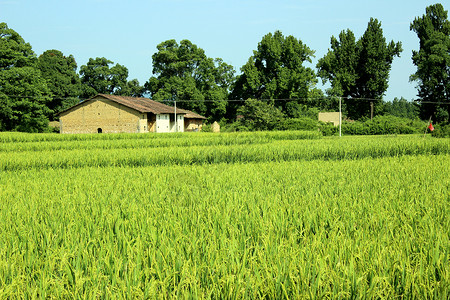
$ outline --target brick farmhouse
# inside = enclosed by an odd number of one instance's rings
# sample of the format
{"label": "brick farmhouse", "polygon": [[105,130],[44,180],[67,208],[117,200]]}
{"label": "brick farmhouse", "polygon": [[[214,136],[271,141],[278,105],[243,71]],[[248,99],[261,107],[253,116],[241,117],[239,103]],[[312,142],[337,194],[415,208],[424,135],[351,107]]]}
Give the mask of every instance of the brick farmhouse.
{"label": "brick farmhouse", "polygon": [[59,117],[60,133],[117,133],[124,132],[135,133],[158,132],[173,132],[196,131],[201,130],[202,124],[206,118],[193,112],[171,106],[145,98],[128,97],[113,95],[99,94],[91,98],[69,108],[59,113]]}

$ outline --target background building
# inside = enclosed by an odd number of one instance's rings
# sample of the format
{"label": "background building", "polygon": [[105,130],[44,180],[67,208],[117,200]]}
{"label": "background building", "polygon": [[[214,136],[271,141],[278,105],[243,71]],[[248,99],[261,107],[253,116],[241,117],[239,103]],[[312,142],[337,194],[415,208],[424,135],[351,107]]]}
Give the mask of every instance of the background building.
{"label": "background building", "polygon": [[190,111],[173,107],[147,98],[138,98],[103,94],[99,94],[93,97],[59,113],[60,133],[117,133],[124,132],[135,133],[158,132],[173,132],[196,131],[201,130],[202,122],[206,118]]}

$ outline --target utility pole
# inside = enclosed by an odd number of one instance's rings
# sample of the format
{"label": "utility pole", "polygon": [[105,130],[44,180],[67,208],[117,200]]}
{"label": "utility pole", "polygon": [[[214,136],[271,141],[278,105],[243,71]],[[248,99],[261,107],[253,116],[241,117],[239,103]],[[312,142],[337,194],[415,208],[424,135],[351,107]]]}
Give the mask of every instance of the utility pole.
{"label": "utility pole", "polygon": [[177,110],[176,105],[176,100],[174,100],[174,109],[175,125],[175,132],[179,131],[178,130],[177,125],[177,117],[176,108]]}
{"label": "utility pole", "polygon": [[374,109],[374,105],[373,101],[370,101],[371,116],[371,121],[373,119]]}
{"label": "utility pole", "polygon": [[341,132],[342,116],[342,97],[339,97],[339,135],[341,138],[342,134]]}

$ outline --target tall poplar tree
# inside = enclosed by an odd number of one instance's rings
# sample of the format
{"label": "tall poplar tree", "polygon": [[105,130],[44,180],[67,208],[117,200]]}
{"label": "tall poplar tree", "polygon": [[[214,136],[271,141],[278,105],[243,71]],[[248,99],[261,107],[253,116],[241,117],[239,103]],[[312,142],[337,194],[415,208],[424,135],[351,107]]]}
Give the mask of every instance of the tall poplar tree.
{"label": "tall poplar tree", "polygon": [[[332,85],[331,94],[349,98],[345,100],[348,117],[355,119],[359,119],[370,114],[370,102],[376,105],[382,103],[382,98],[388,88],[389,74],[394,57],[399,56],[402,50],[401,43],[392,41],[387,43],[382,31],[381,24],[377,19],[371,18],[367,28],[362,37],[356,43],[353,34],[350,30],[341,32],[339,41],[332,36],[331,43],[332,48],[324,57],[320,59],[317,65],[319,75],[324,82],[330,80]],[[377,105],[378,108],[383,106]]]}
{"label": "tall poplar tree", "polygon": [[417,69],[415,73],[411,75],[410,80],[418,82],[418,94],[420,102],[420,113],[422,118],[427,119],[432,116],[435,121],[442,122],[449,122],[450,110],[450,23],[448,19],[448,13],[441,4],[435,4],[426,8],[426,14],[419,18],[417,18],[410,24],[410,29],[416,33],[419,39],[419,51],[413,51],[412,60]]}
{"label": "tall poplar tree", "polygon": [[320,76],[323,81],[331,81],[331,89],[327,92],[331,95],[345,97],[345,98],[355,96],[355,91],[356,81],[358,77],[357,71],[358,67],[358,54],[356,40],[353,32],[348,29],[339,33],[339,40],[333,36],[331,38],[331,48],[325,56],[319,60],[317,65],[319,78]]}

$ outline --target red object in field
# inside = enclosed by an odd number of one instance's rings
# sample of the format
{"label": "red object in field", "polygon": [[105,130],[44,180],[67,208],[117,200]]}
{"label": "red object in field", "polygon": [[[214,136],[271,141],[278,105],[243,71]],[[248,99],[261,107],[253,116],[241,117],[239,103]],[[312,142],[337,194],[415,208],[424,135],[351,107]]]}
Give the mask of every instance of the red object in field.
{"label": "red object in field", "polygon": [[431,122],[428,127],[428,130],[429,128],[431,132],[432,130],[433,132],[434,128],[432,124]]}

